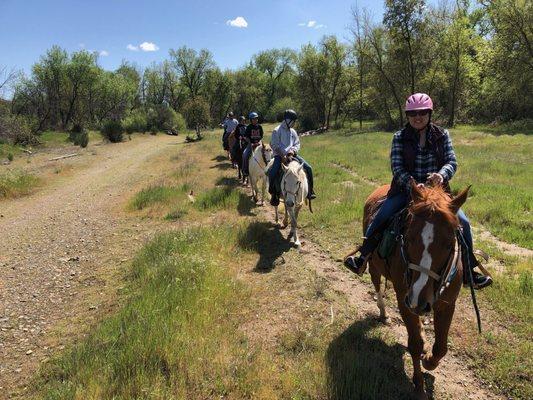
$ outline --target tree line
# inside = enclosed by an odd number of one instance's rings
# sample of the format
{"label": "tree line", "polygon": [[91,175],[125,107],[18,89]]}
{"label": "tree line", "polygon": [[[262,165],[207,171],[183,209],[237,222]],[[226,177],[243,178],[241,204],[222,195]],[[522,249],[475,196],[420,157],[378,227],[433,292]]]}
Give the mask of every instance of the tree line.
{"label": "tree line", "polygon": [[300,111],[300,129],[339,127],[348,121],[379,120],[384,128],[394,129],[404,125],[403,105],[408,93],[429,92],[437,106],[433,117],[449,127],[459,122],[491,122],[531,118],[533,105],[533,2],[526,0],[479,0],[473,4],[467,0],[430,6],[423,0],[386,0],[382,22],[374,22],[365,9],[353,8],[349,42],[344,42],[333,36],[325,36],[316,44],[306,44],[297,51],[287,48],[264,50],[254,55],[244,67],[234,70],[222,70],[216,64],[210,51],[205,49],[198,51],[185,46],[169,52],[167,59],[143,69],[125,61],[114,71],[106,71],[98,65],[97,55],[82,50],[71,54],[56,46],[48,50],[33,67],[29,76],[10,77],[14,82],[13,99],[0,105],[13,118],[23,119],[32,132],[54,129],[68,130],[75,126],[97,127],[108,121],[119,121],[131,130],[154,130],[217,125],[230,109],[241,116],[257,110],[266,121],[276,121],[285,108],[294,108]]}

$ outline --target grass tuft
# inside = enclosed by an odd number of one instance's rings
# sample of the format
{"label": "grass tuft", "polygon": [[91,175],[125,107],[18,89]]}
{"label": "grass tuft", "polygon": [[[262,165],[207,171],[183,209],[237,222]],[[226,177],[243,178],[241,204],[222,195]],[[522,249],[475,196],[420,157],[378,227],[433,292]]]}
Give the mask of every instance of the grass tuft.
{"label": "grass tuft", "polygon": [[36,177],[23,171],[12,171],[6,173],[0,174],[0,198],[13,198],[22,196],[31,193],[40,180]]}
{"label": "grass tuft", "polygon": [[130,204],[133,209],[137,210],[141,210],[147,207],[156,203],[163,203],[171,201],[177,199],[183,192],[182,188],[179,188],[161,185],[157,185],[146,188],[137,193],[132,199]]}

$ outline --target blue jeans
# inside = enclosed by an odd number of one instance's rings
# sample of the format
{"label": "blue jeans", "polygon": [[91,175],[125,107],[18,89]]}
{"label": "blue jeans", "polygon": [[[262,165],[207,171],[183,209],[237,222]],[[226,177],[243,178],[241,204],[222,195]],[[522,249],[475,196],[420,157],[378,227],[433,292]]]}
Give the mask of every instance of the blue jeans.
{"label": "blue jeans", "polygon": [[[282,157],[278,155],[274,156],[274,161],[268,173],[269,179],[269,192],[274,195],[274,183],[279,171],[281,164]],[[303,168],[307,176],[309,189],[309,193],[313,193],[313,174],[312,167],[300,156],[296,155],[294,158],[301,164],[303,164]]]}
{"label": "blue jeans", "polygon": [[242,170],[244,175],[247,176],[249,175],[249,161],[251,154],[252,150],[252,146],[249,142],[248,144],[243,152],[242,166]]}
{"label": "blue jeans", "polygon": [[[376,214],[373,220],[367,228],[365,235],[368,238],[372,237],[376,232],[384,228],[385,223],[395,214],[407,206],[410,199],[406,193],[399,193],[390,197],[385,200]],[[459,209],[457,216],[458,217],[463,230],[463,235],[471,253],[473,250],[473,240],[470,223],[462,209]],[[377,244],[372,239],[371,241],[365,240],[361,248],[361,254],[364,255],[371,253],[376,248]]]}

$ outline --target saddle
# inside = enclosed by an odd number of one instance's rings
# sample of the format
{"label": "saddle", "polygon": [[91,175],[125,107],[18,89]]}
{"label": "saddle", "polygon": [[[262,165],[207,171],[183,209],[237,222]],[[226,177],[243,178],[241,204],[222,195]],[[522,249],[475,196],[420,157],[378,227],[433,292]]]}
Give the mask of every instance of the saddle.
{"label": "saddle", "polygon": [[[284,173],[283,168],[279,168],[277,174],[273,183],[273,187],[275,190],[277,197],[281,197],[282,192],[281,188],[281,184],[283,177]],[[288,166],[288,165],[291,161],[296,160],[296,159],[291,156],[287,156],[289,157],[283,157],[282,162],[283,165]]]}
{"label": "saddle", "polygon": [[378,255],[383,259],[389,258],[393,252],[398,242],[398,238],[403,232],[405,225],[407,210],[407,208],[404,208],[392,216],[385,224],[385,228],[376,238],[379,242],[377,249]]}

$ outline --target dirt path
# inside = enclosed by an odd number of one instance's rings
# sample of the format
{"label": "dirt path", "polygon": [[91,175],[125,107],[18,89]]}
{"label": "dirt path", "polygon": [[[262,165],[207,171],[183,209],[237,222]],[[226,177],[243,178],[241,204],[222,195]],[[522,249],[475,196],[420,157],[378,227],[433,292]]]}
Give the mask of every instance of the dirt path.
{"label": "dirt path", "polygon": [[[354,322],[377,318],[379,313],[374,297],[374,291],[372,285],[361,280],[346,270],[326,252],[305,237],[305,232],[300,231],[303,245],[300,251],[283,244],[285,249],[275,253],[276,259],[271,261],[273,265],[282,265],[283,269],[273,267],[270,273],[279,275],[268,279],[274,280],[276,285],[282,285],[274,303],[265,304],[265,310],[256,310],[258,316],[246,329],[253,340],[263,340],[256,338],[258,331],[263,338],[265,331],[269,333],[266,337],[272,338],[283,334],[285,330],[290,331],[302,323],[306,316],[301,314],[301,299],[294,299],[295,291],[301,293],[311,288],[303,288],[298,278],[287,276],[297,265],[305,265],[306,269],[314,270],[324,285],[347,299],[348,303],[357,313],[352,316]],[[490,392],[466,365],[466,361],[453,351],[450,351],[436,370],[426,374],[426,382],[434,399],[501,399],[506,398]],[[397,308],[393,288],[388,288],[386,300],[388,315],[392,321],[382,328],[394,337],[403,347],[407,346],[407,334]],[[454,324],[463,323],[476,324],[471,305],[465,301],[458,301]],[[325,310],[322,317],[326,322],[331,315],[332,322],[339,310],[340,304],[332,303],[328,305],[318,305]],[[266,206],[258,211],[259,218],[274,222],[273,207]],[[250,270],[248,279],[259,287],[264,286],[265,277]],[[410,377],[412,373],[409,354],[405,348],[404,363]],[[432,344],[432,332],[431,323],[425,327],[428,344]],[[288,228],[280,233],[287,238]],[[314,318],[310,314],[307,318]]]}
{"label": "dirt path", "polygon": [[0,321],[0,398],[15,393],[21,394],[28,379],[42,361],[65,346],[65,337],[79,335],[80,326],[86,327],[105,313],[100,307],[111,307],[108,300],[116,296],[117,288],[106,286],[109,277],[121,273],[120,263],[130,259],[133,253],[143,242],[149,230],[123,212],[126,200],[141,185],[159,176],[155,163],[177,147],[170,145],[182,140],[160,134],[156,137],[140,136],[122,144],[93,147],[93,152],[84,152],[82,156],[57,162],[70,170],[66,176],[57,178],[40,191],[26,198],[0,202]]}

